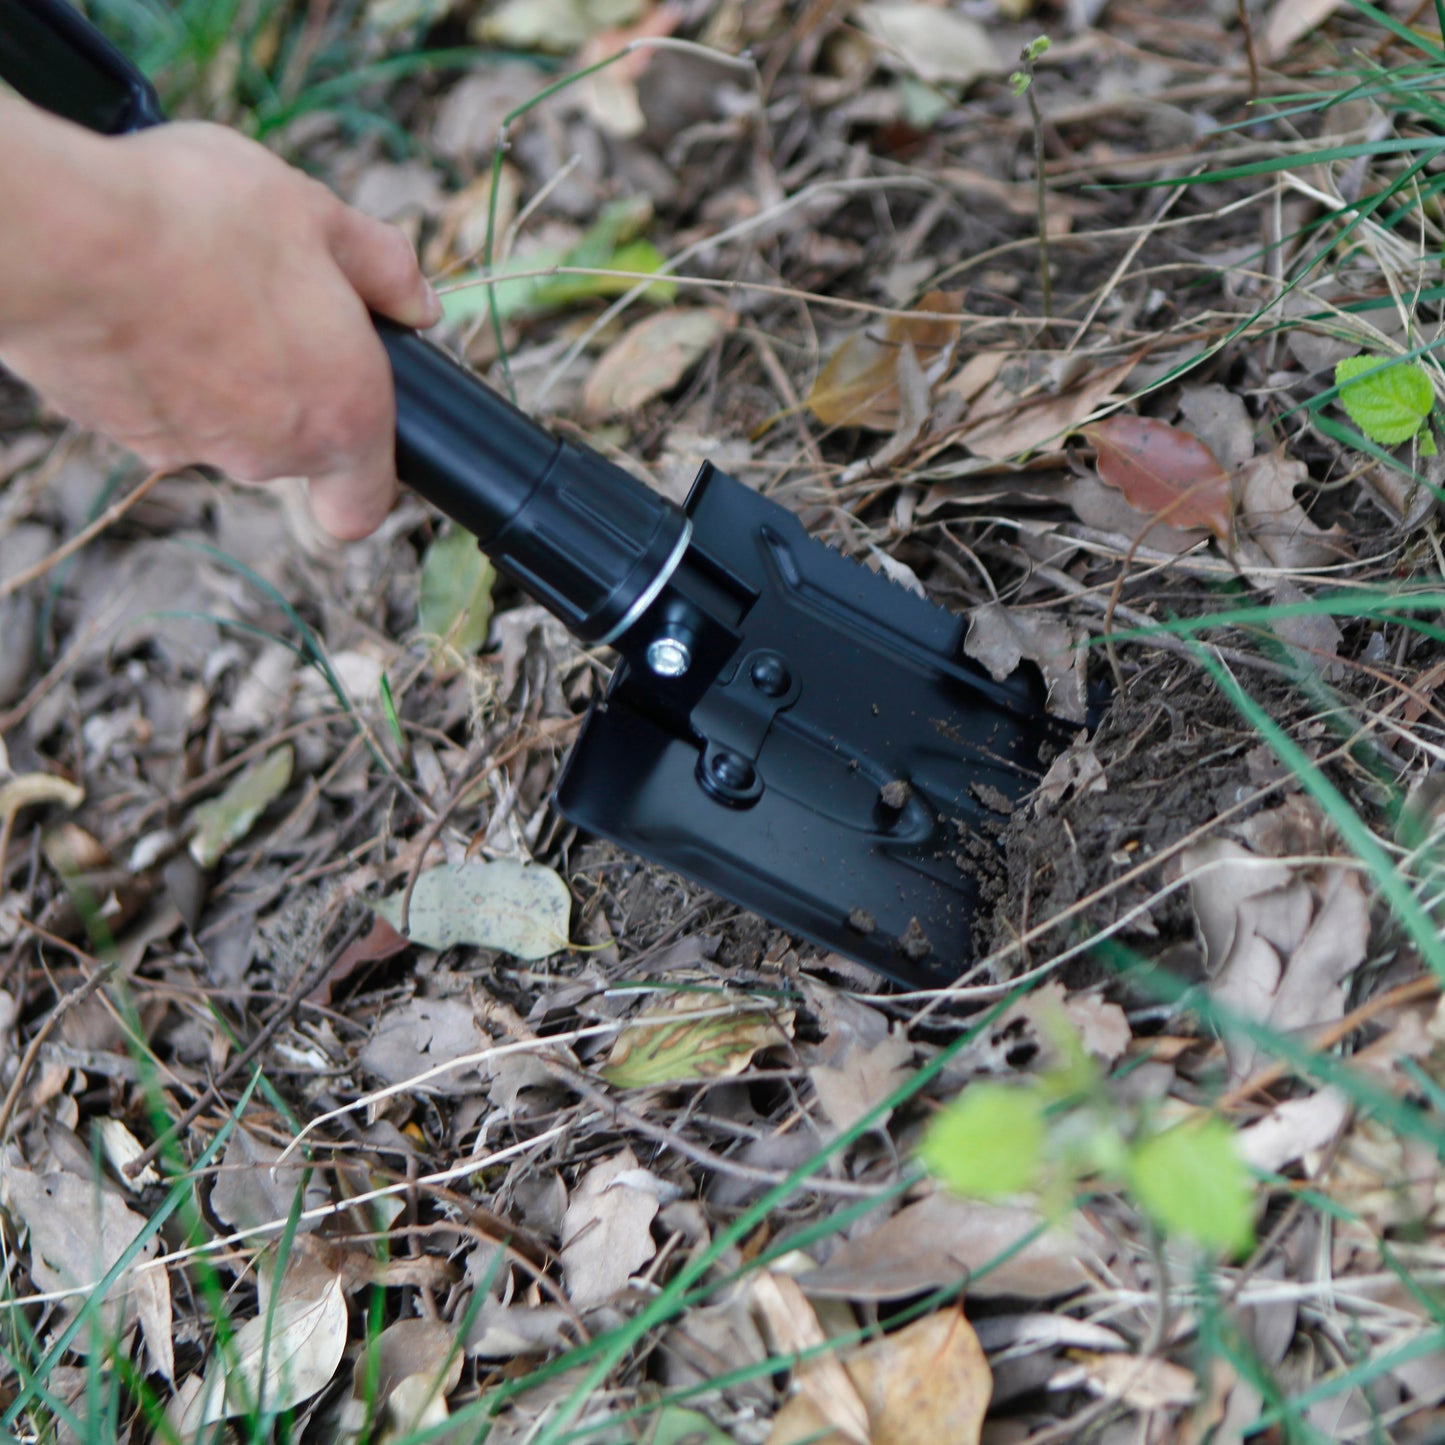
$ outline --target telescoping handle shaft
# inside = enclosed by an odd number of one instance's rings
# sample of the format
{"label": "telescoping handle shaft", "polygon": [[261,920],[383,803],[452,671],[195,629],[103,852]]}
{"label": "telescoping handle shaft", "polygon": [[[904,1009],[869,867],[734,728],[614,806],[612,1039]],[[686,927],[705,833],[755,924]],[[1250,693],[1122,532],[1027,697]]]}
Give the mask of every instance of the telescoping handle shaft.
{"label": "telescoping handle shaft", "polygon": [[[690,527],[681,509],[590,449],[556,438],[420,335],[378,317],[377,327],[393,371],[397,406],[396,464],[401,479],[477,536],[490,559],[586,642],[609,643],[619,640],[655,599],[686,552]],[[160,123],[165,118],[155,91],[138,69],[66,0],[0,0],[0,78],[39,106],[95,130],[114,135]]]}

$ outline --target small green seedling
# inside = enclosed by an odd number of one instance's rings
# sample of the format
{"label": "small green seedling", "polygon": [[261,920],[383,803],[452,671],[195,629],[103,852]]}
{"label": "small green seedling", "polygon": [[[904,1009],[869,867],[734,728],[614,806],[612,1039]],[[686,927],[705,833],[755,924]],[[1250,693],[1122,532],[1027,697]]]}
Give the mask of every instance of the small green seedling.
{"label": "small green seedling", "polygon": [[1253,1192],[1249,1175],[1238,1153],[1234,1131],[1217,1115],[1192,1119],[1138,1140],[1131,1145],[1126,1166],[1126,1179],[1138,1203],[1165,1233],[1185,1235],[1234,1257],[1246,1252],[1253,1244]]}
{"label": "small green seedling", "polygon": [[934,1118],[919,1147],[919,1158],[927,1170],[955,1191],[980,1198],[991,1198],[1019,1192],[1034,1184],[1043,1165],[1046,1142],[1045,1100],[1038,1089],[982,1082],[968,1088]]}
{"label": "small green seedling", "polygon": [[1021,62],[1025,68],[1014,72],[1009,77],[1009,83],[1016,98],[1022,95],[1029,89],[1033,79],[1033,64],[1050,48],[1051,42],[1047,35],[1039,35],[1024,47],[1020,56]]}
{"label": "small green seedling", "polygon": [[1060,1061],[1027,1083],[1006,1084],[984,1081],[969,1086],[931,1120],[917,1151],[920,1162],[940,1183],[956,1193],[984,1199],[1027,1191],[1036,1193],[1046,1214],[1063,1215],[1080,1189],[1125,1187],[1163,1235],[1190,1239],[1207,1249],[1238,1258],[1253,1242],[1254,1191],[1250,1174],[1238,1152],[1234,1131],[1220,1118],[1199,1112],[1179,1123],[1123,1117],[1096,1062],[1088,1056],[1073,1029],[1060,1017],[1045,1026]]}
{"label": "small green seedling", "polygon": [[1043,120],[1033,84],[1036,63],[1050,48],[1051,41],[1047,35],[1038,35],[1020,51],[1020,69],[1011,74],[1009,82],[1016,97],[1026,97],[1031,119],[1035,168],[1036,215],[1038,231],[1040,283],[1043,315],[1046,320],[1052,315],[1052,285],[1048,250],[1047,193]]}
{"label": "small green seedling", "polygon": [[1368,354],[1343,359],[1336,365],[1335,378],[1340,404],[1362,433],[1378,446],[1396,446],[1415,437],[1421,456],[1434,456],[1437,450],[1429,419],[1435,403],[1435,392],[1428,370],[1418,362],[1391,362],[1390,358]]}

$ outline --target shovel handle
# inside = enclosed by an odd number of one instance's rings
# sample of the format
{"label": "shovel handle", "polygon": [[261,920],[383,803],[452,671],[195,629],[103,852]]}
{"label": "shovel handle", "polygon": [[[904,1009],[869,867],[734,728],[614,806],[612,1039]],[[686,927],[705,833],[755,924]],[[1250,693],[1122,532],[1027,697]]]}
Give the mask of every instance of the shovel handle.
{"label": "shovel handle", "polygon": [[145,76],[97,29],[65,0],[7,0],[0,8],[0,77],[37,105],[92,130],[112,135],[157,124],[165,119],[157,94]]}
{"label": "shovel handle", "polygon": [[[374,318],[392,369],[397,405],[396,464],[401,479],[476,536],[494,564],[544,605],[583,641],[617,643],[657,596],[686,552],[691,527],[681,509],[587,447],[557,439],[432,343],[385,318]],[[158,124],[166,119],[152,85],[131,61],[65,0],[0,0],[0,77],[33,103],[93,130],[113,135]]]}

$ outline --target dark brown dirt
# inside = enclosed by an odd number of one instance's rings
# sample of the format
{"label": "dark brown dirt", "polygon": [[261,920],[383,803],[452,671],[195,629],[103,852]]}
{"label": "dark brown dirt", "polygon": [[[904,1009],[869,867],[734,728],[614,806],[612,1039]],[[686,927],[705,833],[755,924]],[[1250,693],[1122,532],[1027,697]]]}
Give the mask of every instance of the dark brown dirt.
{"label": "dark brown dirt", "polygon": [[1147,910],[1121,931],[1122,940],[1153,938],[1155,947],[1193,938],[1193,923],[1186,893],[1157,894],[1161,879],[1158,867],[1119,882],[1233,805],[1250,790],[1246,756],[1258,742],[1205,675],[1188,662],[1167,658],[1138,671],[1114,699],[1092,739],[1093,751],[1104,771],[1105,789],[1073,794],[1042,814],[1035,803],[1017,809],[1003,839],[1007,888],[981,933],[982,952],[1004,947],[1030,929],[1088,899],[1086,906],[1013,958],[1015,970],[1103,930],[1148,902]]}

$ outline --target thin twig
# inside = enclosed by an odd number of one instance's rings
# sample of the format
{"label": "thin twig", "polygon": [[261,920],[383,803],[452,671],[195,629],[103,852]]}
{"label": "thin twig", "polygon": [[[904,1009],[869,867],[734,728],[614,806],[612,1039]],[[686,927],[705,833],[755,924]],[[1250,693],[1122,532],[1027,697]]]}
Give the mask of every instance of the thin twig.
{"label": "thin twig", "polygon": [[1259,98],[1260,84],[1260,76],[1259,63],[1251,18],[1248,12],[1247,0],[1237,0],[1237,12],[1240,28],[1244,39],[1249,73],[1249,97],[1251,102],[1257,103]]}
{"label": "thin twig", "polygon": [[172,473],[163,470],[152,472],[131,492],[116,502],[72,538],[37,563],[12,577],[0,582],[0,600],[12,595],[30,583],[45,575],[82,548],[122,517],[144,497],[158,482]]}
{"label": "thin twig", "polygon": [[319,966],[300,971],[285,999],[257,1033],[249,1046],[235,1057],[181,1116],[133,1160],[124,1166],[126,1176],[133,1179],[177,1139],[211,1105],[220,1102],[220,1090],[243,1071],[267,1046],[284,1025],[292,1018],[314,986],[330,969],[341,952],[353,942],[360,933],[363,921],[359,920],[346,933],[333,952],[321,954]]}
{"label": "thin twig", "polygon": [[65,1014],[89,998],[110,979],[118,966],[118,959],[101,964],[79,988],[61,997],[31,1039],[18,1064],[15,1076],[0,1106],[0,1142],[4,1139],[27,1077],[43,1045]]}
{"label": "thin twig", "polygon": [[[1429,1000],[1441,993],[1442,981],[1433,974],[1398,985],[1360,1005],[1342,1018],[1322,1029],[1309,1040],[1308,1048],[1317,1053],[1333,1047],[1359,1028],[1391,1009]],[[1275,1062],[1258,1071],[1221,1097],[1216,1106],[1219,1111],[1226,1112],[1235,1109],[1255,1095],[1273,1086],[1294,1073],[1294,1066],[1287,1062]]]}

